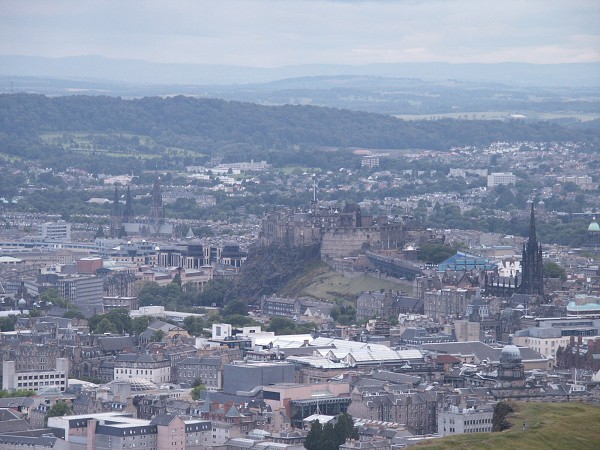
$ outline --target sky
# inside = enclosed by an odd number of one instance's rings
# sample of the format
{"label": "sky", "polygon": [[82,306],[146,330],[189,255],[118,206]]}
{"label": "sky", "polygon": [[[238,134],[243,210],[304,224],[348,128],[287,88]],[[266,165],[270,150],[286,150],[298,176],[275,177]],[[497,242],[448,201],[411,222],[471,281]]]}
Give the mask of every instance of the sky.
{"label": "sky", "polygon": [[277,67],[308,64],[339,64],[360,65],[374,63],[428,62],[473,63],[521,62],[549,63],[600,62],[600,0],[113,0],[0,0],[0,55],[19,55],[53,57],[91,55],[165,63],[217,64],[256,67]]}

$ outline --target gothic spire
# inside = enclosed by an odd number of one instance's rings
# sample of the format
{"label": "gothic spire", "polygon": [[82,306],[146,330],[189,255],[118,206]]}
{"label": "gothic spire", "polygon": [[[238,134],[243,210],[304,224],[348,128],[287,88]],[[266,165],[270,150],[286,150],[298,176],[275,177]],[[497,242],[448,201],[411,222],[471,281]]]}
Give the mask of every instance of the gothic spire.
{"label": "gothic spire", "polygon": [[130,185],[127,188],[126,198],[125,209],[123,213],[123,221],[126,223],[130,222],[133,218],[133,202],[130,189]]}
{"label": "gothic spire", "polygon": [[522,269],[521,284],[521,292],[525,294],[543,295],[543,257],[541,244],[538,245],[536,233],[534,207],[532,202],[529,236],[527,243],[523,250],[523,256],[521,264]]}
{"label": "gothic spire", "polygon": [[538,247],[537,246],[536,229],[535,222],[534,205],[532,202],[531,209],[530,221],[529,236],[529,243],[534,244],[536,245],[531,245],[532,248]]}
{"label": "gothic spire", "polygon": [[120,206],[118,188],[115,186],[113,202],[113,215],[116,215],[120,213]]}
{"label": "gothic spire", "polygon": [[110,229],[110,234],[112,238],[118,237],[121,227],[122,223],[121,208],[120,199],[118,189],[119,188],[115,187],[113,204],[112,209]]}

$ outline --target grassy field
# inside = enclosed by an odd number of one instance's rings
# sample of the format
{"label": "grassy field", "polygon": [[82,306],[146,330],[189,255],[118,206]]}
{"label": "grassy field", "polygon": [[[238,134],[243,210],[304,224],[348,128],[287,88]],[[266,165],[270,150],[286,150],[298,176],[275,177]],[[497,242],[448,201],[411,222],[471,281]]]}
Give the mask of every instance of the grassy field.
{"label": "grassy field", "polygon": [[371,291],[383,289],[388,290],[401,290],[410,295],[412,292],[412,284],[408,282],[401,283],[397,281],[386,279],[379,279],[365,275],[358,275],[350,277],[346,277],[334,271],[324,263],[320,263],[296,278],[290,283],[286,287],[281,294],[286,295],[304,295],[311,296],[326,301],[334,301],[337,299],[341,299],[353,302],[362,291]]}
{"label": "grassy field", "polygon": [[[95,146],[90,137],[116,137],[120,139],[126,139],[137,138],[139,144],[149,148],[157,147],[156,143],[151,137],[144,135],[137,135],[126,133],[83,133],[73,132],[67,133],[53,132],[40,134],[41,139],[48,143],[57,143],[62,145],[63,149],[77,153],[89,154],[93,152],[112,157],[126,157],[135,156],[136,158],[149,159],[161,157],[163,152],[149,153],[130,148],[134,144],[123,143],[121,148],[117,149],[109,149]],[[202,156],[201,153],[191,151],[176,147],[167,147],[164,153],[171,156],[185,157],[188,156]],[[66,136],[69,140],[64,140]]]}
{"label": "grassy field", "polygon": [[[444,449],[516,449],[573,450],[600,449],[600,407],[577,403],[563,403],[549,404],[530,402],[531,403],[518,402],[516,411],[509,416],[509,421],[514,425],[511,429],[496,433],[483,433],[455,436],[434,440],[416,445],[415,449],[439,450]],[[524,431],[522,423],[527,424]]]}
{"label": "grassy field", "polygon": [[[408,114],[395,115],[393,116],[405,120],[433,120],[445,118],[457,119],[480,120],[491,120],[508,119],[511,114],[515,114],[517,111],[483,111],[481,112],[464,112],[437,114],[412,115]],[[596,119],[600,116],[594,113],[585,114],[585,113],[566,112],[562,114],[560,113],[554,113],[522,112],[517,112],[524,115],[529,119],[534,120],[546,120],[572,118],[583,121],[588,121]]]}

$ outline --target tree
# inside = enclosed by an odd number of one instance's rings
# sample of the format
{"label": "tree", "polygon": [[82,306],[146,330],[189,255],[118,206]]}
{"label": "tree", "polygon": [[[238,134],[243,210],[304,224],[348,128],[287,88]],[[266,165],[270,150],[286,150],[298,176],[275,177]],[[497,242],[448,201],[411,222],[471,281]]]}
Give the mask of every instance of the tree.
{"label": "tree", "polygon": [[242,300],[237,300],[227,304],[223,310],[223,316],[226,317],[234,315],[240,315],[244,316],[248,314],[248,308],[245,302],[241,301]]}
{"label": "tree", "polygon": [[277,335],[290,334],[299,334],[310,333],[315,325],[313,324],[297,324],[291,319],[284,317],[272,317],[268,326],[267,331],[273,332]]}
{"label": "tree", "polygon": [[109,333],[113,334],[117,333],[117,329],[115,325],[107,318],[106,317],[101,319],[101,320],[96,327],[95,327],[93,332],[96,334],[102,334]]}
{"label": "tree", "polygon": [[12,391],[4,390],[0,390],[0,398],[7,398],[26,397],[35,396],[36,392],[32,390],[24,390],[20,389],[18,390]]}
{"label": "tree", "polygon": [[172,283],[176,284],[177,285],[181,288],[182,284],[181,272],[181,268],[179,268],[178,267],[177,272],[172,281]]}
{"label": "tree", "polygon": [[39,317],[43,314],[42,313],[40,310],[36,309],[29,310],[29,314],[28,312],[29,317],[33,318],[35,317]]}
{"label": "tree", "polygon": [[136,318],[132,320],[132,331],[135,336],[138,336],[147,329],[151,319],[151,317],[147,316],[142,316],[140,317],[136,317]]}
{"label": "tree", "polygon": [[358,431],[354,426],[353,417],[346,413],[339,415],[335,426],[329,421],[324,427],[316,420],[311,423],[311,428],[305,440],[304,447],[309,450],[336,450],[348,439],[359,439]]}
{"label": "tree", "polygon": [[330,314],[333,319],[338,323],[342,325],[348,325],[353,322],[356,318],[356,311],[354,307],[344,302],[336,302],[336,303],[331,310]]}
{"label": "tree", "polygon": [[213,279],[206,283],[203,291],[199,296],[198,300],[200,305],[205,306],[223,306],[225,296],[227,292],[231,285],[230,281],[218,279]]}
{"label": "tree", "polygon": [[191,394],[193,400],[199,400],[201,396],[201,392],[205,391],[206,389],[205,385],[203,384],[198,384],[192,389]]}
{"label": "tree", "polygon": [[16,322],[17,320],[17,315],[8,315],[10,316],[0,318],[0,331],[4,332],[5,331],[14,331]]}
{"label": "tree", "polygon": [[354,426],[354,422],[351,415],[344,413],[338,417],[337,422],[334,427],[334,431],[337,445],[342,445],[348,439],[358,439],[359,437],[357,428]]}
{"label": "tree", "polygon": [[156,330],[152,335],[150,340],[153,342],[161,342],[163,339],[165,334],[164,333],[162,330]]}
{"label": "tree", "polygon": [[65,415],[69,415],[73,414],[73,410],[69,404],[63,401],[59,401],[53,405],[48,412],[45,418],[45,425],[47,425],[47,421],[49,417],[60,417]]}
{"label": "tree", "polygon": [[[130,334],[132,331],[132,322],[128,310],[120,308],[111,311],[105,314],[97,315],[92,316],[88,321],[88,325],[91,331],[95,333],[104,333],[108,332],[122,334]],[[110,325],[103,323],[102,328],[108,331],[99,331],[99,325],[106,320]]]}
{"label": "tree", "polygon": [[564,281],[567,279],[566,270],[556,263],[551,261],[545,263],[543,267],[543,271],[544,277],[549,278],[559,278]]}
{"label": "tree", "polygon": [[255,321],[251,316],[235,314],[227,317],[223,317],[223,321],[230,324],[235,327],[260,326],[260,322]]}
{"label": "tree", "polygon": [[94,237],[97,238],[104,238],[106,237],[104,233],[103,227],[101,226],[99,226],[97,231]]}
{"label": "tree", "polygon": [[46,303],[50,302],[55,305],[63,307],[67,307],[67,302],[60,294],[59,290],[56,288],[51,288],[44,291],[40,296],[40,302],[44,302]]}
{"label": "tree", "polygon": [[321,424],[317,419],[311,423],[311,428],[305,439],[304,446],[307,450],[321,450],[321,443],[323,435],[323,428]]}
{"label": "tree", "polygon": [[75,309],[70,309],[63,314],[63,318],[80,319],[85,319],[85,317],[79,310]]}
{"label": "tree", "polygon": [[205,321],[202,317],[193,316],[189,316],[184,319],[184,327],[189,334],[192,335],[197,336],[203,333],[203,330],[207,325]]}
{"label": "tree", "polygon": [[336,442],[336,436],[335,432],[334,427],[331,422],[327,422],[323,428],[323,431],[320,446],[319,448],[322,450],[338,450],[339,446]]}
{"label": "tree", "polygon": [[442,262],[455,254],[456,254],[456,248],[441,244],[429,243],[424,243],[420,245],[418,253],[418,258],[422,261],[428,262],[429,263],[438,264]]}

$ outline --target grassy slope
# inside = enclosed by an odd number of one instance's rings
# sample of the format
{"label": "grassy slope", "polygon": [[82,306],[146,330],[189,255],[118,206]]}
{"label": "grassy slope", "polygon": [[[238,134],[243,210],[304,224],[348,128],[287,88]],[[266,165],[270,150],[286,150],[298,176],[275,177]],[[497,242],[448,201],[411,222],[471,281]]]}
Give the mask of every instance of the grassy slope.
{"label": "grassy slope", "polygon": [[[554,449],[559,450],[566,449],[571,450],[596,449],[600,448],[600,407],[577,403],[566,403],[548,404],[531,402],[527,403],[522,402],[516,403],[517,411],[509,416],[509,421],[513,424],[513,428],[499,433],[484,433],[454,436],[420,444],[414,449],[495,449]],[[524,421],[527,425],[524,432],[522,428]]]}
{"label": "grassy slope", "polygon": [[350,278],[345,277],[337,273],[324,263],[320,263],[309,267],[287,284],[285,288],[280,291],[280,295],[299,296],[305,295],[314,297],[326,301],[333,301],[337,299],[342,299],[350,301],[354,301],[359,294],[364,291],[384,289],[401,290],[411,295],[412,291],[412,287],[411,283],[406,283],[400,284],[391,280],[382,279],[380,280],[374,277],[362,275]]}

